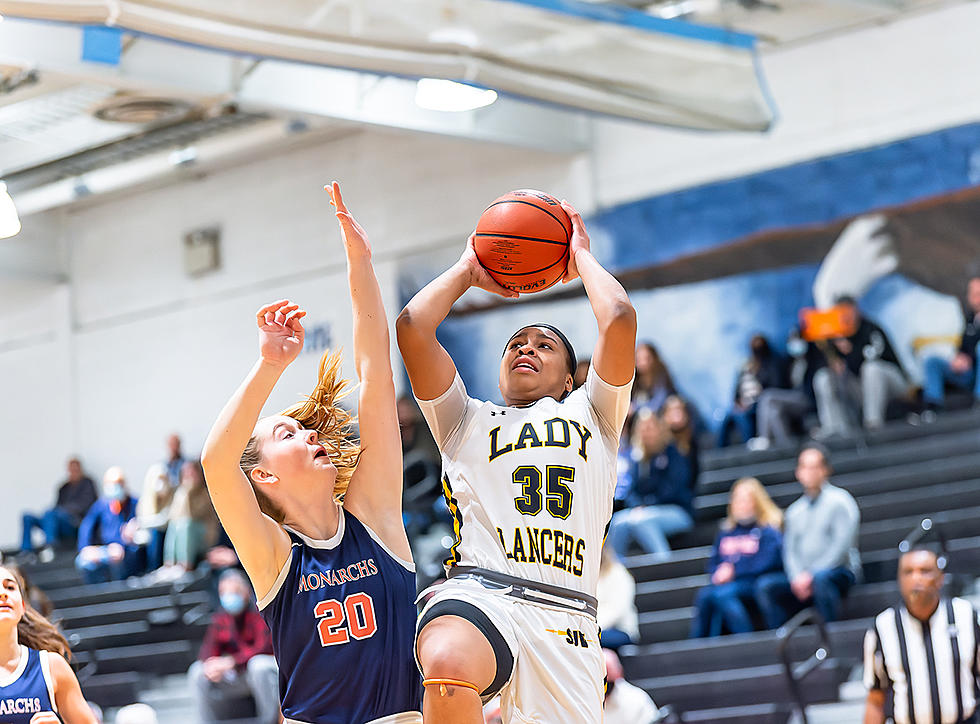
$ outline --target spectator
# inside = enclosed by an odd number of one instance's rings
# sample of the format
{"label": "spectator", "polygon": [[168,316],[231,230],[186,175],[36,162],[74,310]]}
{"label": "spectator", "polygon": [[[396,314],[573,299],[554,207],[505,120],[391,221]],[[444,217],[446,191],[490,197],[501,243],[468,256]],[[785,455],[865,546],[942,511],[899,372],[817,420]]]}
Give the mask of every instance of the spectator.
{"label": "spectator", "polygon": [[847,338],[836,339],[822,347],[829,366],[816,371],[813,382],[821,436],[849,434],[854,425],[857,410],[862,412],[864,427],[874,429],[883,425],[888,402],[908,395],[908,381],[891,344],[883,329],[861,315],[853,298],[841,297],[836,304],[850,310],[858,324],[855,333]]}
{"label": "spectator", "polygon": [[76,564],[87,584],[122,579],[140,573],[142,568],[140,547],[134,542],[134,535],[139,526],[135,518],[137,501],[128,494],[124,472],[121,468],[114,466],[107,470],[103,479],[103,495],[91,507],[80,525],[78,537],[78,553]]}
{"label": "spectator", "polygon": [[166,441],[167,447],[167,457],[164,462],[171,485],[175,488],[179,485],[180,473],[185,460],[181,449],[182,445],[181,438],[175,432],[168,436]]}
{"label": "spectator", "polygon": [[606,661],[606,680],[603,707],[603,724],[651,724],[659,719],[659,710],[650,696],[643,690],[625,680],[621,663],[616,653],[607,649],[603,650]]}
{"label": "spectator", "polygon": [[204,480],[203,470],[198,460],[185,461],[181,469],[179,486],[175,492],[171,506],[164,545],[164,566],[181,573],[191,570],[204,555],[216,536],[217,521]]}
{"label": "spectator", "polygon": [[757,404],[757,437],[749,442],[750,449],[767,449],[771,444],[788,445],[793,441],[795,431],[803,432],[803,422],[806,415],[816,408],[813,386],[813,380],[817,370],[826,365],[825,358],[814,344],[808,342],[801,337],[798,329],[794,329],[787,341],[787,351],[790,356],[789,389],[772,388],[764,389]]}
{"label": "spectator", "polygon": [[626,556],[631,539],[635,539],[645,552],[666,556],[670,551],[667,536],[687,531],[693,527],[692,480],[690,463],[673,444],[665,424],[651,410],[643,409],[637,414],[634,432],[633,453],[626,485],[625,509],[615,512],[610,523],[609,539],[620,558]]}
{"label": "spectator", "polygon": [[942,409],[945,402],[945,385],[949,383],[955,387],[972,391],[975,405],[980,403],[980,376],[977,372],[977,361],[980,350],[980,275],[975,275],[968,283],[966,300],[964,328],[959,349],[955,356],[950,360],[940,357],[928,357],[923,361],[924,375],[923,400],[927,408],[934,411]]}
{"label": "spectator", "polygon": [[654,411],[659,410],[668,396],[677,392],[669,371],[660,356],[655,346],[648,342],[643,342],[637,345],[635,355],[635,376],[631,392],[631,412],[635,413],[638,409],[644,407]]}
{"label": "spectator", "polygon": [[730,444],[732,427],[738,427],[743,444],[756,437],[756,412],[758,400],[764,390],[774,388],[783,388],[785,384],[785,366],[782,358],[773,351],[766,337],[756,333],[750,340],[750,356],[741,367],[736,379],[732,406],[723,419],[719,430],[718,447],[725,447]]}
{"label": "spectator", "polygon": [[33,550],[32,535],[34,529],[39,528],[44,531],[45,545],[50,554],[50,548],[60,544],[73,544],[81,521],[97,497],[94,483],[84,472],[80,461],[76,458],[69,458],[67,465],[68,478],[59,487],[54,507],[46,511],[40,518],[30,513],[23,513],[21,552],[29,552]]}
{"label": "spectator", "polygon": [[916,548],[903,554],[899,560],[898,579],[902,603],[879,614],[864,639],[864,680],[868,690],[863,724],[884,724],[886,695],[891,691],[893,704],[893,720],[895,724],[946,723],[964,724],[975,721],[980,670],[977,665],[980,648],[980,625],[972,604],[964,599],[942,597],[943,574],[936,553],[924,548]]}
{"label": "spectator", "polygon": [[732,486],[726,519],[715,541],[709,565],[710,584],[699,591],[695,604],[695,615],[692,622],[691,639],[721,635],[723,625],[731,633],[744,633],[752,631],[754,627],[745,603],[754,600],[754,583],[761,574],[782,571],[782,513],[769,496],[762,484],[756,478],[741,478]]}
{"label": "spectator", "polygon": [[763,574],[756,580],[756,598],[769,628],[777,628],[806,605],[813,604],[826,622],[835,621],[839,618],[842,599],[860,575],[860,562],[856,546],[860,514],[857,504],[848,492],[827,482],[831,471],[828,452],[816,442],[803,447],[798,457],[796,476],[805,493],[786,510],[783,544],[783,560],[785,572]]}
{"label": "spectator", "polygon": [[598,610],[597,619],[600,629],[600,646],[615,651],[625,645],[639,640],[638,615],[635,603],[635,595],[636,587],[634,579],[627,568],[618,559],[607,542],[602,548],[597,586],[598,596]]}
{"label": "spectator", "polygon": [[158,569],[163,565],[164,543],[174,492],[166,467],[161,463],[155,463],[147,470],[137,508],[137,516],[141,533],[147,548],[147,569],[152,570]]}
{"label": "spectator", "polygon": [[214,616],[205,636],[198,661],[191,665],[188,676],[197,701],[201,721],[208,723],[215,721],[222,702],[248,696],[255,698],[258,724],[277,724],[280,720],[278,670],[273,653],[271,633],[252,601],[250,587],[244,575],[236,570],[229,570],[222,574],[219,584],[220,609]]}
{"label": "spectator", "polygon": [[689,403],[678,395],[671,395],[666,400],[660,411],[661,418],[667,426],[676,448],[687,460],[691,468],[691,475],[692,485],[696,485],[700,473],[699,452],[699,446],[697,438],[697,426],[694,421]]}

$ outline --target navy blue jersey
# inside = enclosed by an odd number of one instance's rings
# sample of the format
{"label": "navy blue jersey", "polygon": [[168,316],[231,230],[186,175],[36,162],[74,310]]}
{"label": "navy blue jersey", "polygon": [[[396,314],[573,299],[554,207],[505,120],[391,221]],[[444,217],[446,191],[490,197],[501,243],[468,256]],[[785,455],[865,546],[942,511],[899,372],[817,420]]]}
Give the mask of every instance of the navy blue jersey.
{"label": "navy blue jersey", "polygon": [[[53,681],[49,672],[47,662],[37,650],[21,646],[22,656],[17,669],[9,676],[0,675],[0,722],[7,724],[28,724],[34,715],[41,712],[54,712]],[[48,652],[44,652],[44,657],[49,656]]]}
{"label": "navy blue jersey", "polygon": [[329,540],[319,542],[286,528],[293,543],[291,555],[270,592],[258,604],[271,631],[280,673],[280,693],[285,719],[318,724],[362,724],[388,715],[421,710],[421,683],[413,653],[417,609],[415,605],[416,583],[414,566],[393,556],[372,531],[341,507],[337,533]]}

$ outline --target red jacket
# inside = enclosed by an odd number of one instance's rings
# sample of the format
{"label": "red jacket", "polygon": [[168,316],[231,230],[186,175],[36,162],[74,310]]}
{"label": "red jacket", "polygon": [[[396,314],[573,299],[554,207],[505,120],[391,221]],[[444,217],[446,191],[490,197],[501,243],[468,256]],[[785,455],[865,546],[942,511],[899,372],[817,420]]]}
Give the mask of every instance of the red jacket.
{"label": "red jacket", "polygon": [[246,609],[236,618],[221,609],[215,614],[205,636],[199,656],[201,662],[212,657],[228,655],[233,656],[237,668],[243,668],[253,656],[261,654],[273,654],[271,634],[263,618],[253,609]]}

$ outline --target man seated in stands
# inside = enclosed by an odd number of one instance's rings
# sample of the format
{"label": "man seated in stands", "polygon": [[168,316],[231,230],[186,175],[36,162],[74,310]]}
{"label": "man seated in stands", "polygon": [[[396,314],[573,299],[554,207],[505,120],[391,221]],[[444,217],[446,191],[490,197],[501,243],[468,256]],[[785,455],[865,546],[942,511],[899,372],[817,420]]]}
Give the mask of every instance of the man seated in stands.
{"label": "man seated in stands", "polygon": [[694,482],[690,462],[681,454],[673,443],[668,429],[661,419],[649,409],[639,409],[634,423],[632,452],[625,483],[625,508],[613,514],[608,535],[611,544],[620,558],[627,554],[631,540],[635,540],[645,552],[667,557],[670,551],[667,536],[691,530],[694,525],[692,495]]}
{"label": "man seated in stands", "polygon": [[255,700],[258,724],[275,724],[280,721],[278,685],[278,669],[273,653],[271,633],[252,602],[251,589],[243,573],[233,568],[222,573],[219,583],[220,610],[215,613],[208,629],[197,661],[189,668],[188,675],[198,705],[201,721],[208,723],[220,718],[222,703],[250,696]]}
{"label": "man seated in stands", "polygon": [[980,677],[977,663],[980,652],[980,627],[975,609],[966,599],[942,597],[943,575],[938,554],[926,548],[917,547],[903,554],[899,560],[898,580],[902,603],[879,614],[864,639],[864,680],[868,690],[863,724],[882,724],[886,721],[885,702],[889,690],[892,695],[894,724],[915,724],[919,722],[935,722],[963,724],[975,723]]}
{"label": "man seated in stands", "polygon": [[55,505],[40,517],[29,513],[23,513],[23,528],[21,552],[29,552],[33,550],[32,535],[34,529],[39,528],[43,530],[45,538],[45,548],[49,549],[60,544],[74,544],[81,521],[97,497],[94,483],[85,473],[78,458],[69,458],[67,465],[68,476],[58,489]]}
{"label": "man seated in stands", "polygon": [[861,316],[854,298],[844,296],[838,299],[837,305],[856,320],[856,330],[851,336],[822,343],[828,366],[815,372],[813,383],[822,436],[848,434],[855,426],[856,411],[860,410],[864,426],[871,430],[883,425],[888,402],[908,396],[909,384],[898,358],[884,330],[876,324]]}
{"label": "man seated in stands", "polygon": [[980,404],[980,376],[977,372],[978,351],[980,351],[980,273],[969,280],[967,291],[964,327],[958,352],[951,360],[941,357],[927,357],[923,363],[924,375],[923,400],[927,408],[935,411],[941,409],[945,402],[945,387],[947,383],[955,387],[972,391],[975,405]]}
{"label": "man seated in stands", "polygon": [[769,628],[777,628],[806,606],[813,605],[825,621],[835,621],[840,617],[842,599],[860,576],[860,560],[856,546],[860,517],[858,506],[851,494],[827,481],[831,471],[828,451],[819,444],[809,443],[799,453],[796,471],[797,479],[803,489],[803,495],[788,507],[785,516],[783,543],[783,560],[785,572],[766,573],[757,579],[755,587],[756,599]]}
{"label": "man seated in stands", "polygon": [[606,672],[605,694],[603,704],[603,724],[651,724],[659,720],[659,710],[652,698],[642,689],[630,683],[624,678],[623,667],[616,653],[608,649],[604,649]]}
{"label": "man seated in stands", "polygon": [[103,495],[91,507],[80,525],[78,537],[78,553],[76,565],[87,583],[96,583],[111,580],[119,580],[141,573],[144,566],[142,551],[134,541],[134,536],[138,529],[136,518],[137,500],[130,495],[127,489],[125,475],[121,468],[114,466],[107,470],[103,479]]}

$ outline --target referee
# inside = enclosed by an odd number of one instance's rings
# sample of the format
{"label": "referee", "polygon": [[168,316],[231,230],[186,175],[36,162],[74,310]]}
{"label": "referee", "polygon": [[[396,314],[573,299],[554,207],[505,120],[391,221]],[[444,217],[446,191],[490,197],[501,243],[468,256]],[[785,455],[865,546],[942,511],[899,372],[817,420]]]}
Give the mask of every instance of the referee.
{"label": "referee", "polygon": [[976,694],[980,671],[978,663],[978,645],[980,629],[976,612],[968,601],[957,598],[942,598],[943,577],[936,552],[923,548],[916,548],[900,556],[898,579],[903,603],[879,614],[864,639],[864,681],[869,690],[863,724],[882,724],[886,721],[885,704],[887,691],[893,694],[894,724],[976,724]]}

